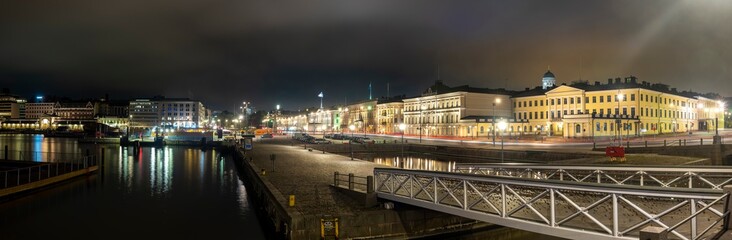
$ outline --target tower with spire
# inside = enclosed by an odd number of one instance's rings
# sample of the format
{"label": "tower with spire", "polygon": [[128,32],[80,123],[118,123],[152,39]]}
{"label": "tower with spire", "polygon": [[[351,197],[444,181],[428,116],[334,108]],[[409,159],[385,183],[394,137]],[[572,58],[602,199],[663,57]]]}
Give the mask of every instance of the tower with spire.
{"label": "tower with spire", "polygon": [[547,72],[543,75],[542,82],[542,89],[547,89],[553,87],[556,83],[556,79],[554,74],[550,71],[550,67],[548,65],[547,69]]}

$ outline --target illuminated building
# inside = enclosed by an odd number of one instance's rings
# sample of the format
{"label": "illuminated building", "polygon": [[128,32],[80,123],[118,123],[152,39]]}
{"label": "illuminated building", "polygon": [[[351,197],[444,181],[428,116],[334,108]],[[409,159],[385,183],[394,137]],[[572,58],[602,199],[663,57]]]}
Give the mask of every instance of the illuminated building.
{"label": "illuminated building", "polygon": [[[610,136],[621,139],[630,136],[638,136],[646,134],[680,133],[701,130],[708,130],[718,116],[722,116],[722,102],[706,98],[692,92],[680,92],[663,84],[639,83],[636,77],[608,79],[607,85],[597,82],[590,84],[584,80],[547,89],[538,88],[517,93],[513,98],[513,117],[515,121],[508,128],[508,133],[513,133],[586,138],[602,136]],[[724,119],[719,119],[721,127]]]}
{"label": "illuminated building", "polygon": [[490,123],[501,118],[507,118],[511,116],[511,108],[510,97],[513,92],[502,89],[475,88],[470,86],[448,87],[438,80],[434,85],[426,90],[421,96],[404,99],[403,118],[407,126],[405,134],[431,136],[455,136],[466,137],[487,136],[491,134],[492,124],[490,129],[483,126],[477,126],[479,122]]}
{"label": "illuminated building", "polygon": [[393,134],[400,133],[398,126],[399,124],[404,122],[403,115],[404,104],[403,100],[404,96],[401,96],[393,98],[379,98],[376,107],[377,116],[376,114],[376,121],[378,125],[377,133],[382,134]]}
{"label": "illuminated building", "polygon": [[0,93],[0,120],[15,119],[25,118],[26,108],[26,100],[18,96],[12,95],[9,93],[8,89],[4,89],[3,93]]}
{"label": "illuminated building", "polygon": [[172,98],[156,97],[147,99],[136,99],[129,102],[129,126],[132,128],[151,128],[156,127],[164,129],[197,128],[202,127],[206,117],[206,110],[200,101],[183,98]]}

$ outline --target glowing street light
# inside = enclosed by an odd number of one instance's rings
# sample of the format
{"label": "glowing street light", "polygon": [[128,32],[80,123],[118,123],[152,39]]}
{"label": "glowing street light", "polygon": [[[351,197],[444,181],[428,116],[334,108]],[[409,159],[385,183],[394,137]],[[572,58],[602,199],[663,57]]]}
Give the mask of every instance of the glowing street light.
{"label": "glowing street light", "polygon": [[[506,130],[508,124],[507,123],[505,120],[501,120],[498,124],[498,127],[501,133],[502,132]],[[504,163],[504,141],[503,134],[501,134],[501,163]]]}
{"label": "glowing street light", "polygon": [[495,111],[495,107],[496,105],[501,103],[501,99],[500,98],[496,98],[493,103],[492,106],[493,106],[492,117],[492,127],[493,137],[492,135],[493,141],[493,146],[495,146],[495,137],[496,133],[495,128],[496,128],[495,121],[496,121],[495,116],[496,115]]}
{"label": "glowing street light", "polygon": [[622,131],[620,127],[622,125],[622,121],[620,119],[620,102],[623,101],[624,97],[625,96],[621,93],[620,92],[617,96],[617,100],[618,106],[616,113],[616,119],[617,117],[616,125],[617,125],[616,129],[618,133],[619,140],[618,145],[621,146],[622,144]]}
{"label": "glowing street light", "polygon": [[404,143],[404,130],[406,129],[406,125],[404,123],[400,123],[402,124],[399,124],[398,128],[399,128],[402,134],[402,143]]}

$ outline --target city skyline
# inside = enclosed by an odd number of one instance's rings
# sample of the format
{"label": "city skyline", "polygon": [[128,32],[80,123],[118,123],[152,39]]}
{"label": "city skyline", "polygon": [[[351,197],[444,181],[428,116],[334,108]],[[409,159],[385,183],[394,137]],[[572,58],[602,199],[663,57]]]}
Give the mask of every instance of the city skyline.
{"label": "city skyline", "polygon": [[417,4],[388,2],[350,3],[322,1],[305,5],[220,1],[203,4],[192,1],[160,2],[139,11],[137,3],[118,3],[113,11],[108,4],[88,5],[81,1],[64,2],[61,6],[17,1],[1,11],[0,32],[7,37],[0,40],[0,81],[14,92],[27,96],[54,94],[76,98],[109,94],[115,98],[149,97],[159,95],[202,99],[216,109],[236,109],[239,101],[250,101],[261,108],[294,101],[293,109],[319,105],[318,92],[325,92],[324,105],[331,105],[368,98],[368,84],[372,83],[374,97],[385,96],[388,82],[392,94],[417,95],[439,77],[448,84],[518,90],[539,85],[542,73],[550,66],[559,84],[581,79],[592,82],[633,75],[644,81],[668,84],[679,89],[731,96],[730,71],[732,51],[727,43],[732,39],[732,31],[724,26],[732,20],[728,13],[732,8],[730,1],[606,1],[598,2],[576,1],[549,2],[539,1],[442,3],[432,2]]}

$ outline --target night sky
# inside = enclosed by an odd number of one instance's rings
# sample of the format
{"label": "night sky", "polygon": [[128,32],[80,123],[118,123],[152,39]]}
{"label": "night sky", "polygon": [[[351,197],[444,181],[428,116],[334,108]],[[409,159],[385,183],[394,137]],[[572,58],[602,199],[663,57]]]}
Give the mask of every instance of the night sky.
{"label": "night sky", "polygon": [[732,96],[732,0],[674,1],[666,0],[488,1],[366,0],[303,1],[185,0],[66,0],[62,1],[10,0],[0,6],[0,86],[27,97],[38,94],[68,96],[72,98],[109,96],[118,99],[159,95],[196,98],[213,109],[237,109],[241,101],[250,101],[259,109],[272,109],[277,102],[287,110],[319,105],[318,93],[324,91],[326,106],[368,98],[368,83],[373,83],[373,96],[385,96],[388,82],[393,94],[417,95],[435,81],[439,64],[441,78],[445,84],[520,90],[538,85],[548,65],[557,76],[558,83],[569,83],[578,79],[606,82],[606,78],[636,75],[640,81],[663,82],[679,89]]}

